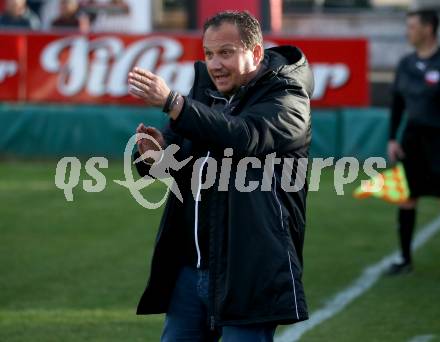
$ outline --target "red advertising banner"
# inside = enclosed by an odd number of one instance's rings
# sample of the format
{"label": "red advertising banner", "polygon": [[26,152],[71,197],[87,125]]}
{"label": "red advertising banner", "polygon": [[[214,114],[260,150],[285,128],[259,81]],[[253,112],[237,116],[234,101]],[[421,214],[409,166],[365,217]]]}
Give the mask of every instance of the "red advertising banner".
{"label": "red advertising banner", "polygon": [[315,80],[315,87],[313,97],[313,102],[315,106],[324,106],[328,107],[343,106],[369,106],[368,65],[368,44],[366,40],[362,39],[297,39],[293,40],[287,39],[275,39],[276,45],[291,44],[296,45],[304,52],[312,66]]}
{"label": "red advertising banner", "polygon": [[193,79],[193,62],[200,57],[200,40],[189,37],[174,37],[154,35],[149,37],[129,36],[111,36],[107,35],[97,36],[75,36],[61,37],[52,35],[32,36],[28,41],[28,49],[33,52],[28,61],[28,70],[33,70],[27,74],[26,82],[28,87],[28,101],[49,101],[64,102],[95,103],[134,104],[141,102],[128,95],[127,74],[135,65],[150,70],[164,78],[170,87],[183,93],[188,93]]}
{"label": "red advertising banner", "polygon": [[253,15],[259,20],[261,20],[261,0],[243,0],[239,1],[233,0],[223,0],[221,1],[197,1],[198,26],[201,30],[205,21],[209,18],[217,13],[233,8],[236,11],[248,11]]}
{"label": "red advertising banner", "polygon": [[[52,34],[8,35],[0,34],[0,99],[11,101],[86,103],[139,104],[142,103],[128,95],[127,74],[135,65],[150,70],[163,78],[171,88],[184,94],[188,93],[193,81],[193,61],[204,59],[200,36],[180,35],[163,35],[133,36],[101,34],[97,35],[76,35],[64,36]],[[313,69],[315,80],[315,89],[312,105],[321,107],[352,106],[367,106],[369,102],[367,71],[367,41],[360,39],[300,39],[280,37],[265,37],[265,45],[278,45],[289,44],[298,46],[304,51]]]}
{"label": "red advertising banner", "polygon": [[18,37],[14,35],[0,34],[0,41],[0,100],[16,101],[24,96],[22,92],[24,88],[20,88],[23,82],[20,82],[20,77],[25,73],[23,61],[22,57],[25,50],[25,41],[23,37]]}

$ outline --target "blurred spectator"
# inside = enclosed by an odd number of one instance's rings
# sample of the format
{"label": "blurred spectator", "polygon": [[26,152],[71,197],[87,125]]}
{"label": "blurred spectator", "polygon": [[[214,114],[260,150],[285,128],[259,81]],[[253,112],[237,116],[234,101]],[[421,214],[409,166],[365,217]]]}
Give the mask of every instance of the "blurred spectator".
{"label": "blurred spectator", "polygon": [[40,29],[40,21],[37,15],[30,10],[27,5],[26,0],[7,0],[6,5],[6,9],[5,13],[0,16],[0,26],[6,27],[29,28],[35,30]]}
{"label": "blurred spectator", "polygon": [[82,1],[80,6],[89,13],[98,14],[102,13],[113,14],[129,14],[129,7],[125,1],[126,0],[89,0],[87,1]]}
{"label": "blurred spectator", "polygon": [[40,14],[41,7],[42,7],[44,3],[48,1],[53,1],[51,0],[27,0],[27,5],[30,10],[34,13],[39,16],[40,20],[41,19]]}
{"label": "blurred spectator", "polygon": [[[87,15],[91,32],[106,32],[129,33],[146,33],[151,31],[152,27],[152,14],[150,1],[142,0],[76,0],[79,4],[79,13],[83,13]],[[60,14],[61,10],[61,0],[47,0],[42,4],[41,12],[42,30],[51,30],[54,28],[53,24]],[[80,28],[82,32],[87,31]]]}
{"label": "blurred spectator", "polygon": [[52,22],[52,27],[57,28],[75,29],[79,29],[82,33],[86,33],[90,31],[90,20],[86,14],[79,10],[79,2],[76,0],[62,0],[60,4],[60,13],[58,17]]}
{"label": "blurred spectator", "polygon": [[[94,18],[93,23],[93,30],[100,32],[128,32],[133,25],[133,19],[130,7],[125,0],[91,0],[82,3],[82,8]],[[140,1],[134,0],[135,3]]]}

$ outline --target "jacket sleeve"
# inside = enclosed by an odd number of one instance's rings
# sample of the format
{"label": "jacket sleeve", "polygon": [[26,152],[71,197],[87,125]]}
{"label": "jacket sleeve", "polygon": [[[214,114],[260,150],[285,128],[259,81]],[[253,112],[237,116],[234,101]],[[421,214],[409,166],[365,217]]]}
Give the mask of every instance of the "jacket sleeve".
{"label": "jacket sleeve", "polygon": [[396,139],[397,134],[405,109],[405,101],[403,96],[399,88],[399,79],[402,68],[402,61],[397,68],[394,83],[392,87],[391,109],[390,128],[389,136],[390,140]]}
{"label": "jacket sleeve", "polygon": [[232,147],[235,155],[244,156],[257,156],[275,152],[281,153],[294,150],[303,146],[308,142],[308,133],[310,122],[310,104],[309,97],[304,89],[297,85],[284,83],[270,91],[258,102],[241,112],[236,116],[232,116],[213,109],[195,100],[186,98],[182,111],[176,120],[171,120],[171,127],[174,131],[191,140],[203,142],[210,147],[222,149]]}

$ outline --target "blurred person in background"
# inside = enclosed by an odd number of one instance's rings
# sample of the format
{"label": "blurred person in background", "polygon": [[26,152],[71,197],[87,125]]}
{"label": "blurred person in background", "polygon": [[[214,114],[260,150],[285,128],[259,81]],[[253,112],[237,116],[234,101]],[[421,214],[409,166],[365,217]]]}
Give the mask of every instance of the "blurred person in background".
{"label": "blurred person in background", "polygon": [[89,1],[85,7],[90,14],[94,16],[93,23],[93,30],[101,32],[125,32],[129,31],[133,24],[134,15],[131,11],[131,7],[136,8],[133,0],[131,2],[130,7],[125,0],[95,0],[93,1]]}
{"label": "blurred person in background", "polygon": [[34,30],[40,29],[40,21],[37,15],[28,8],[26,0],[7,0],[5,13],[0,16],[0,26],[6,27],[17,28],[28,28]]}
{"label": "blurred person in background", "polygon": [[[407,38],[410,44],[414,47],[415,51],[402,59],[397,68],[392,95],[390,137],[388,144],[388,156],[391,162],[401,160],[404,166],[410,192],[410,198],[407,202],[400,205],[398,212],[398,230],[402,259],[392,265],[387,274],[393,275],[410,272],[412,267],[411,243],[416,220],[416,208],[419,196],[431,196],[440,197],[440,52],[437,39],[437,32],[439,21],[437,13],[431,10],[410,11],[407,16]],[[397,133],[404,111],[408,119],[403,133],[401,145],[396,139]]]}
{"label": "blurred person in background", "polygon": [[80,10],[79,4],[78,0],[62,0],[60,3],[60,13],[58,17],[53,20],[51,24],[52,28],[73,29],[79,30],[80,32],[85,33],[90,32],[90,21],[88,16]]}

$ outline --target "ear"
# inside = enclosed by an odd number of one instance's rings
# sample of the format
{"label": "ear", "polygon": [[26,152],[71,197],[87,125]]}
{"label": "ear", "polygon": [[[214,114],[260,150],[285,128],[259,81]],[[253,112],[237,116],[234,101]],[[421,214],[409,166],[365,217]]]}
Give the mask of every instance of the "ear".
{"label": "ear", "polygon": [[255,66],[259,64],[262,60],[264,56],[264,50],[262,45],[260,44],[256,44],[253,50],[253,62]]}

